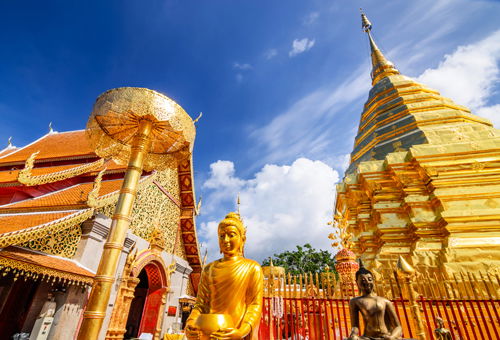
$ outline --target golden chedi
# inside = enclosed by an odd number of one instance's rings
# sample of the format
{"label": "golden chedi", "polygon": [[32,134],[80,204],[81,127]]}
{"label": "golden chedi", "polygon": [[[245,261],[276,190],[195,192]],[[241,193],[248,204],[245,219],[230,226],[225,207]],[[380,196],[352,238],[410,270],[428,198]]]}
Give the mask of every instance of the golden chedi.
{"label": "golden chedi", "polygon": [[261,315],[263,296],[263,274],[260,265],[254,261],[243,257],[246,238],[246,231],[238,213],[229,213],[220,223],[218,227],[219,247],[223,257],[205,266],[202,273],[195,305],[186,323],[186,335],[188,339],[257,339],[258,327]]}
{"label": "golden chedi", "polygon": [[353,250],[371,269],[379,261],[387,269],[382,275],[390,275],[389,264],[401,255],[409,259],[419,272],[442,272],[447,275],[463,271],[475,272],[479,270],[493,272],[500,266],[500,253],[497,248],[500,243],[500,200],[498,196],[500,189],[500,152],[500,130],[493,128],[491,122],[471,113],[469,109],[455,103],[438,92],[404,75],[381,53],[371,34],[372,26],[364,14],[361,25],[368,36],[371,51],[372,69],[372,86],[361,116],[349,166],[341,183],[337,185],[336,208],[348,222],[348,231],[353,233]]}

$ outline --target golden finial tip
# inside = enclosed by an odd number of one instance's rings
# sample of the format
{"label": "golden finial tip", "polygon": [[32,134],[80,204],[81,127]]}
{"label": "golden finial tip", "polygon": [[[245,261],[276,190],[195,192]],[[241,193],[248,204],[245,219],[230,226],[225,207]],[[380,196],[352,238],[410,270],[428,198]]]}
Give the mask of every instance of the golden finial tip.
{"label": "golden finial tip", "polygon": [[397,264],[397,270],[402,273],[409,275],[411,275],[415,273],[415,269],[401,256],[399,256]]}
{"label": "golden finial tip", "polygon": [[362,30],[367,33],[371,31],[372,27],[372,25],[371,23],[361,9],[362,26]]}
{"label": "golden finial tip", "polygon": [[202,116],[203,116],[203,112],[199,112],[199,114],[197,118],[193,121],[193,123],[197,123]]}

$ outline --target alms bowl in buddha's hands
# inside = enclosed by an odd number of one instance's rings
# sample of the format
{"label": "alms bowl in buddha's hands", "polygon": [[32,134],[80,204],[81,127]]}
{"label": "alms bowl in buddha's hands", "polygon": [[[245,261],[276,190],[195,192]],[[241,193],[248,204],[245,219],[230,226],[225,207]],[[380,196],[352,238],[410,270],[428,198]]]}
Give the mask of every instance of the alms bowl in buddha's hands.
{"label": "alms bowl in buddha's hands", "polygon": [[194,326],[206,335],[210,335],[214,332],[220,330],[234,327],[233,321],[230,315],[224,314],[200,314],[197,318]]}

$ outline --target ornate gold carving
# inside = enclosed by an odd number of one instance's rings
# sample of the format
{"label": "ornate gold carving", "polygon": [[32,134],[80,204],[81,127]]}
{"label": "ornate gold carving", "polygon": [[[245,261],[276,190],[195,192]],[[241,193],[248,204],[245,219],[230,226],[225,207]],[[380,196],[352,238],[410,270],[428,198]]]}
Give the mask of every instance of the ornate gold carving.
{"label": "ornate gold carving", "polygon": [[33,240],[40,239],[48,235],[54,234],[65,230],[81,223],[92,216],[93,212],[93,209],[86,209],[73,214],[58,220],[43,224],[35,227],[29,228],[7,233],[4,233],[0,239],[0,249],[11,245],[15,245],[24,243]]}
{"label": "ornate gold carving", "polygon": [[[111,218],[114,214],[115,204],[117,202],[119,195],[119,191],[115,191],[97,198],[95,200],[91,200],[92,207],[98,209],[98,212],[102,213],[107,216]],[[151,184],[152,181],[155,180],[157,173],[153,172],[151,175],[146,178],[141,180],[138,186],[140,190],[145,187]]]}
{"label": "ornate gold carving", "polygon": [[334,216],[333,222],[328,222],[329,225],[333,224],[334,232],[329,234],[328,238],[335,241],[332,245],[334,247],[338,247],[340,239],[340,245],[345,249],[350,250],[352,247],[352,240],[353,234],[347,231],[349,222],[347,217],[337,210],[337,212]]}
{"label": "ornate gold carving", "polygon": [[48,174],[37,176],[32,176],[32,170],[34,166],[35,158],[39,152],[35,152],[27,159],[25,163],[25,167],[19,172],[18,177],[18,182],[30,186],[51,183],[59,181],[81,175],[88,172],[96,170],[102,167],[104,163],[104,159],[100,159],[94,162],[68,169]]}
{"label": "ornate gold carving", "polygon": [[[155,173],[146,180],[142,181],[138,192],[132,215],[133,216],[130,228],[134,234],[146,240],[150,240],[154,229],[158,228],[158,233],[163,240],[165,251],[170,252],[186,260],[185,250],[179,230],[180,212],[180,208],[164,193],[153,182],[153,180],[159,183],[173,198],[180,198],[180,192],[177,169],[168,169]],[[114,204],[118,195],[113,196],[115,200],[106,205],[99,203],[97,211],[109,217],[114,213]],[[106,199],[107,195],[99,198],[100,201]]]}
{"label": "ornate gold carving", "polygon": [[39,239],[31,240],[21,245],[21,246],[51,254],[68,258],[72,258],[76,252],[82,233],[80,226],[75,226],[75,227],[63,230],[47,235],[44,237]]}
{"label": "ornate gold carving", "polygon": [[19,182],[24,184],[29,183],[31,176],[31,172],[34,166],[35,159],[38,154],[41,151],[36,151],[38,152],[35,152],[29,156],[25,163],[25,167],[21,170],[19,171],[18,176],[18,180]]}
{"label": "ornate gold carving", "polygon": [[90,142],[91,146],[100,157],[109,158],[123,162],[128,162],[131,151],[130,138],[138,132],[138,122],[148,120],[153,123],[149,146],[150,152],[144,157],[144,170],[175,168],[178,160],[188,158],[193,146],[196,131],[193,121],[180,105],[164,95],[155,91],[143,88],[124,87],[109,90],[99,96],[94,105],[92,113],[87,124],[86,132]]}
{"label": "ornate gold carving", "polygon": [[106,166],[105,168],[101,170],[95,178],[92,190],[89,193],[87,197],[87,205],[90,207],[96,207],[98,204],[99,193],[101,185],[102,177],[105,171],[106,171]]}

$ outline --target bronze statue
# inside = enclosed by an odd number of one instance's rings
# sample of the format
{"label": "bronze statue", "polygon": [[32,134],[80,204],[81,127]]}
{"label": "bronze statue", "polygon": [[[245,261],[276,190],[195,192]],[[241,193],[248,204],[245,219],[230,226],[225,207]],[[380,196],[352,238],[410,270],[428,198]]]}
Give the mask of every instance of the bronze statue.
{"label": "bronze statue", "polygon": [[437,318],[436,316],[436,321],[438,325],[438,328],[435,329],[436,338],[439,340],[452,340],[452,336],[450,330],[444,328],[444,322],[442,318],[438,316]]}
{"label": "bronze statue", "polygon": [[202,273],[195,305],[186,323],[186,335],[188,339],[257,339],[258,328],[261,316],[263,296],[263,274],[260,265],[254,261],[243,257],[244,244],[246,240],[246,231],[238,213],[229,213],[218,226],[219,248],[224,257],[205,266]]}
{"label": "bronze statue", "polygon": [[[363,266],[360,260],[360,267],[355,275],[357,284],[359,291],[362,295],[351,299],[349,305],[352,325],[352,329],[348,340],[385,340],[401,339],[402,329],[392,302],[385,298],[376,295],[374,291],[374,281],[373,274]],[[360,335],[360,330],[359,313],[363,314],[362,315],[365,327],[363,336]]]}

